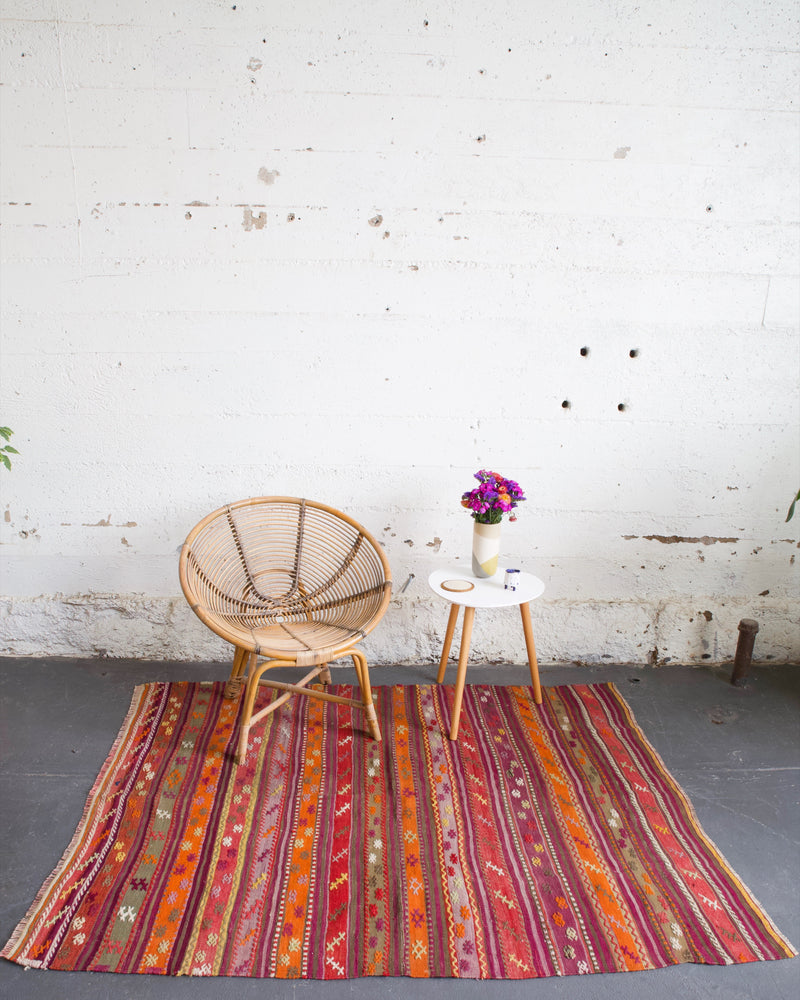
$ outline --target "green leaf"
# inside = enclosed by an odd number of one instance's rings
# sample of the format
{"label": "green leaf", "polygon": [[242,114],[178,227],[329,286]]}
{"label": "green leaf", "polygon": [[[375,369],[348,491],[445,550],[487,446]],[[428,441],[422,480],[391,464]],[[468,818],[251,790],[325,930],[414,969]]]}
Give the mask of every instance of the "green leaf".
{"label": "green leaf", "polygon": [[18,450],[12,446],[11,445],[7,445],[2,449],[0,449],[6,452],[14,454],[19,454]]}
{"label": "green leaf", "polygon": [[7,441],[9,441],[11,436],[13,432],[10,428],[6,427],[0,427],[0,435]]}
{"label": "green leaf", "polygon": [[797,494],[790,506],[785,520],[787,522],[791,520],[795,512],[795,507],[798,501],[800,501],[800,490]]}
{"label": "green leaf", "polygon": [[7,455],[1,452],[0,453],[0,460],[9,470],[11,467],[11,463]]}

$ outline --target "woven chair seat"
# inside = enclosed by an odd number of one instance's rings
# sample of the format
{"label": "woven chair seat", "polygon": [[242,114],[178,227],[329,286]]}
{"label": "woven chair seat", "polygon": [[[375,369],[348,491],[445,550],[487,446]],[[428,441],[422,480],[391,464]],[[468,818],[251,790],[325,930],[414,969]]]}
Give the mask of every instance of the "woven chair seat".
{"label": "woven chair seat", "polygon": [[[233,503],[208,515],[189,534],[181,552],[180,583],[191,608],[208,627],[235,647],[234,666],[228,685],[232,696],[240,692],[249,665],[243,724],[245,753],[247,729],[265,713],[250,717],[258,683],[311,696],[321,696],[305,685],[320,674],[328,680],[327,663],[345,656],[352,656],[362,690],[362,703],[374,736],[380,738],[372,704],[365,656],[353,647],[377,624],[387,608],[391,591],[390,567],[380,546],[362,526],[341,512],[317,502],[289,497],[265,497]],[[295,686],[260,679],[265,669],[286,665],[317,668]],[[280,698],[269,707],[270,712],[286,699]]]}
{"label": "woven chair seat", "polygon": [[279,614],[280,623],[275,624],[266,616],[260,616],[262,620],[248,628],[245,622],[240,623],[237,619],[218,616],[219,622],[227,625],[226,631],[237,646],[252,649],[257,655],[275,658],[294,658],[298,666],[329,662],[339,658],[341,650],[345,650],[365,636],[363,631],[333,624],[327,624],[289,618]]}
{"label": "woven chair seat", "polygon": [[323,592],[314,598],[292,598],[286,595],[270,603],[218,594],[215,605],[198,603],[194,609],[200,617],[217,626],[212,629],[238,646],[250,649],[259,655],[275,657],[296,656],[298,664],[327,661],[337,658],[334,651],[345,648],[365,637],[383,600],[384,586],[380,585],[371,590],[326,600]]}

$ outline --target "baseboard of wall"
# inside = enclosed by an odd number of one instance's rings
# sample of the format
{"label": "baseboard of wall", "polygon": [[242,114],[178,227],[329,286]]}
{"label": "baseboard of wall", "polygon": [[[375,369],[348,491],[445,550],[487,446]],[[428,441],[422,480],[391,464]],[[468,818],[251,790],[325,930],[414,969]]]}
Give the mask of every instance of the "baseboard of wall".
{"label": "baseboard of wall", "polygon": [[[722,603],[706,596],[692,601],[574,601],[541,599],[531,606],[538,657],[541,663],[623,663],[665,666],[672,664],[721,664],[733,660],[738,638],[738,623],[743,618],[753,618],[760,624],[752,660],[759,663],[791,663],[800,661],[800,632],[796,608],[789,602],[760,598],[756,602],[726,598]],[[0,599],[0,656],[55,656],[228,662],[231,648],[201,624],[181,597],[150,597],[139,594],[88,593]],[[438,662],[448,611],[443,601],[400,597],[394,600],[378,628],[364,640],[364,650],[375,665]],[[527,655],[517,609],[477,612],[472,640],[470,663],[524,663]],[[451,656],[457,657],[458,631]]]}

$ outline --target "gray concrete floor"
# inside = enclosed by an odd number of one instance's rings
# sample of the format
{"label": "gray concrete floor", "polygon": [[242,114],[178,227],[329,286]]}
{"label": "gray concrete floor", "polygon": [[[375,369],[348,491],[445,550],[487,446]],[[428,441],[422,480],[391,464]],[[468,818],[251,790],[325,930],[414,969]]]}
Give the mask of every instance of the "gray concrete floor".
{"label": "gray concrete floor", "polygon": [[[692,802],[705,830],[795,948],[800,946],[800,897],[798,893],[800,816],[800,667],[755,668],[745,688],[729,685],[730,668],[567,666],[542,669],[544,685],[613,681],[619,686],[638,722]],[[0,659],[0,839],[3,861],[0,883],[0,938],[4,944],[61,855],[79,822],[84,802],[128,709],[133,685],[150,680],[223,679],[226,669],[220,665],[130,661],[51,659]],[[380,979],[327,982],[180,978],[27,970],[0,959],[0,997],[18,1000],[129,998],[292,998],[296,1000],[402,996],[494,1000],[569,998],[576,1000],[615,998],[740,998],[746,1000],[796,1000],[800,993],[800,958],[730,967],[680,966],[658,971],[550,979],[534,982]],[[372,667],[373,685],[431,682],[435,667]],[[469,667],[468,683],[526,684],[526,668],[493,665]],[[342,668],[334,672],[334,682],[353,682],[352,671]]]}

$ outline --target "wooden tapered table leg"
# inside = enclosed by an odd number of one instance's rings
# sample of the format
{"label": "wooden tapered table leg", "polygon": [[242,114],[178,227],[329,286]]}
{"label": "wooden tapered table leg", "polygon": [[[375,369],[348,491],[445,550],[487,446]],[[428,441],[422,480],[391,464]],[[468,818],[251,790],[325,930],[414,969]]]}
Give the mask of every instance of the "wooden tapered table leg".
{"label": "wooden tapered table leg", "polygon": [[534,700],[536,704],[542,704],[542,696],[538,670],[538,664],[531,620],[529,602],[520,603],[520,609],[531,677],[534,694]]}
{"label": "wooden tapered table leg", "polygon": [[460,648],[457,677],[451,722],[450,739],[456,741],[458,734],[461,708],[466,677],[467,668],[475,611],[474,607],[466,606],[465,609]]}
{"label": "wooden tapered table leg", "polygon": [[450,611],[443,647],[437,679],[437,683],[442,683],[444,679],[451,646],[459,611],[459,605],[453,604]]}

